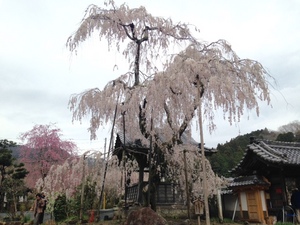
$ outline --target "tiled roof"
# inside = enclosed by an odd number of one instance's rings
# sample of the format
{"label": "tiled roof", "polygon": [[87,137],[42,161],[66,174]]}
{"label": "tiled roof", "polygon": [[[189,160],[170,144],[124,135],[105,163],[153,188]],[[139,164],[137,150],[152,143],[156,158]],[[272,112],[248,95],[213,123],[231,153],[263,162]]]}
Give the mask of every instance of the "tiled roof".
{"label": "tiled roof", "polygon": [[[148,140],[143,137],[142,136],[142,140],[128,136],[128,134],[126,134],[125,137],[125,146],[128,147],[130,146],[132,148],[148,148],[150,147],[150,143],[149,140]],[[200,143],[196,142],[192,137],[187,137],[189,136],[185,133],[183,133],[181,137],[183,144],[188,144],[198,146],[200,149]],[[124,135],[122,131],[121,131],[117,133],[117,137],[123,145],[124,142]],[[215,153],[218,151],[216,150],[217,149],[204,147],[206,154],[209,153]],[[165,138],[161,133],[159,137],[162,141],[165,141]]]}
{"label": "tiled roof", "polygon": [[249,144],[245,152],[243,157],[237,166],[230,171],[234,173],[239,173],[239,171],[245,171],[246,167],[249,169],[260,169],[257,163],[263,164],[267,164],[270,166],[272,165],[278,167],[283,167],[281,166],[290,167],[295,167],[300,168],[300,143],[292,142],[283,142],[263,140],[256,140]]}
{"label": "tiled roof", "polygon": [[270,182],[269,182],[263,177],[255,175],[251,175],[253,176],[241,177],[235,178],[229,185],[230,188],[236,187],[247,186],[257,185],[264,186],[270,186]]}
{"label": "tiled roof", "polygon": [[271,162],[276,163],[280,163],[294,165],[300,165],[300,143],[279,142],[265,141],[259,141],[257,142],[252,144],[248,146],[248,151],[252,151],[265,160]]}
{"label": "tiled roof", "polygon": [[233,194],[233,191],[230,189],[225,189],[221,190],[221,192],[222,196],[224,194]]}
{"label": "tiled roof", "polygon": [[[124,133],[121,131],[117,133],[117,137],[120,141],[123,146],[124,143],[126,147],[139,148],[149,148],[149,142],[145,137],[141,136],[140,138],[132,137],[128,134],[126,132],[125,136]],[[124,140],[125,137],[125,142]]]}

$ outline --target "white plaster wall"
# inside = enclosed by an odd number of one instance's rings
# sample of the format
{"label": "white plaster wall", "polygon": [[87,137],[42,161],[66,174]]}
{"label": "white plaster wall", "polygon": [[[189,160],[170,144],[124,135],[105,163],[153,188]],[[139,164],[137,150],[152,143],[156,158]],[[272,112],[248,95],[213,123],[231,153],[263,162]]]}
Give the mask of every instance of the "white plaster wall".
{"label": "white plaster wall", "polygon": [[265,193],[262,189],[260,192],[262,204],[262,207],[263,211],[267,211],[266,201],[265,197]]}
{"label": "white plaster wall", "polygon": [[241,202],[241,206],[243,211],[247,211],[248,209],[247,204],[247,200],[246,193],[245,192],[241,192],[240,195]]}

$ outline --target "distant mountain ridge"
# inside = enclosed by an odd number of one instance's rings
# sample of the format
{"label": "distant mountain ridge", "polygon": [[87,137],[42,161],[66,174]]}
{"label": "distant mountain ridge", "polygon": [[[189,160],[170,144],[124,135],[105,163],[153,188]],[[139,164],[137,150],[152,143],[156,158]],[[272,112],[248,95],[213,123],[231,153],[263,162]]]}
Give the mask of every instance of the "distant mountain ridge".
{"label": "distant mountain ridge", "polygon": [[20,158],[21,148],[23,146],[19,145],[17,145],[13,147],[9,147],[9,148],[12,152],[12,156],[16,159],[19,159]]}

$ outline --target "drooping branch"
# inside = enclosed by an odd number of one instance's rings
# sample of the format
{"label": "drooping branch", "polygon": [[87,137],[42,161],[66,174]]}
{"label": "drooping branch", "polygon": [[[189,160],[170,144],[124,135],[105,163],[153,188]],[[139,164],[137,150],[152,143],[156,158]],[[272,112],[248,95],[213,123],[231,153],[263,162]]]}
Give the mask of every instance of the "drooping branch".
{"label": "drooping branch", "polygon": [[[166,53],[171,45],[179,43],[188,42],[196,43],[196,40],[190,32],[188,24],[182,23],[173,24],[173,20],[155,17],[148,13],[144,7],[130,9],[125,3],[117,7],[113,1],[105,3],[105,8],[99,7],[95,5],[91,5],[86,9],[85,14],[77,31],[68,38],[66,45],[72,53],[78,48],[79,44],[87,40],[94,32],[98,31],[100,39],[103,37],[107,39],[108,47],[116,47],[119,52],[121,45],[128,39],[130,40],[122,53],[125,58],[129,61],[129,68],[134,70],[134,86],[139,85],[141,81],[139,74],[142,65],[146,72],[157,71],[157,65],[149,63],[149,55],[153,58],[156,57],[162,53]],[[147,46],[142,47],[142,43],[147,42]],[[196,28],[198,32],[200,31]]]}
{"label": "drooping branch", "polygon": [[168,106],[166,102],[164,102],[164,109],[166,114],[167,120],[168,123],[172,131],[173,129],[174,131],[173,124],[172,118],[170,114],[171,114]]}
{"label": "drooping branch", "polygon": [[186,115],[184,118],[184,119],[179,127],[179,128],[176,132],[174,128],[170,110],[165,101],[164,106],[164,108],[167,119],[168,124],[171,129],[172,131],[173,129],[173,135],[170,143],[167,144],[168,147],[174,146],[175,143],[179,144],[180,142],[181,144],[181,137],[184,132],[191,121],[194,117],[195,110],[196,110],[198,106],[195,98],[194,103],[195,101],[194,107],[190,115]]}

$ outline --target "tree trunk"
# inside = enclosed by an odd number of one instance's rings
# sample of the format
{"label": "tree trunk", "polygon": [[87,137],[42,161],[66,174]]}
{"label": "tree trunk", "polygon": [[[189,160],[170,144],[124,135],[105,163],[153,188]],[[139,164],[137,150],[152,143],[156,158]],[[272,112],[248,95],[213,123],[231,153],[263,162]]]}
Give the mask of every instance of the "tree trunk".
{"label": "tree trunk", "polygon": [[143,188],[144,172],[144,165],[139,165],[139,176],[138,191],[137,200],[139,204],[143,204]]}
{"label": "tree trunk", "polygon": [[135,65],[134,69],[135,81],[134,86],[139,85],[140,81],[139,80],[139,69],[140,53],[140,47],[141,43],[137,43],[137,50],[135,60]]}
{"label": "tree trunk", "polygon": [[186,154],[186,150],[183,151],[184,155],[184,165],[185,179],[186,187],[187,203],[187,211],[188,219],[190,219],[191,218],[190,213],[190,198],[189,187],[188,180],[187,169]]}
{"label": "tree trunk", "polygon": [[13,217],[16,218],[17,208],[17,201],[16,196],[13,192],[13,197],[12,195],[13,199],[13,203],[14,207],[13,213]]}
{"label": "tree trunk", "polygon": [[157,189],[157,183],[152,182],[152,184],[149,191],[150,191],[150,201],[151,209],[156,212],[157,200],[156,202],[157,197],[156,199]]}

